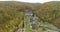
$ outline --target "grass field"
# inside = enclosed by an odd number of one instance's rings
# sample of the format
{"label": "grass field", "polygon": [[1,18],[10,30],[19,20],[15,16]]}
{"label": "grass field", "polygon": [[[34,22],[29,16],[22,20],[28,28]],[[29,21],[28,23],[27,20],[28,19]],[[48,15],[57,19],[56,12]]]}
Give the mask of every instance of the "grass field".
{"label": "grass field", "polygon": [[26,25],[26,32],[34,32],[30,27],[30,25]]}
{"label": "grass field", "polygon": [[25,17],[25,18],[26,23],[25,32],[34,32],[30,27],[30,23],[29,25],[30,21],[30,17],[26,16],[28,17]]}

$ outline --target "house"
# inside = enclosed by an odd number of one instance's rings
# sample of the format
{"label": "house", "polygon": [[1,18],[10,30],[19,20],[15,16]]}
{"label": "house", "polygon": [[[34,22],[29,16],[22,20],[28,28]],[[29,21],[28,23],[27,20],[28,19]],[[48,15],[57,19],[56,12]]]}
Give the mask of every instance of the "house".
{"label": "house", "polygon": [[14,32],[24,32],[24,29],[19,29]]}
{"label": "house", "polygon": [[40,18],[37,17],[33,17],[33,20],[38,20]]}
{"label": "house", "polygon": [[28,16],[32,16],[34,14],[31,12],[26,12],[25,15]]}
{"label": "house", "polygon": [[33,17],[29,19],[31,20],[30,21],[31,23],[37,21],[35,20],[39,20],[39,18],[37,17]]}

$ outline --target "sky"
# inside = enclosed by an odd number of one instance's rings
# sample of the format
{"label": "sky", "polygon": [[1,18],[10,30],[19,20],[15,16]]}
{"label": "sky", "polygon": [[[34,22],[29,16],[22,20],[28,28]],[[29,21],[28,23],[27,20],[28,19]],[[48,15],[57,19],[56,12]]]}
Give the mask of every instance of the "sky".
{"label": "sky", "polygon": [[60,1],[60,0],[0,0],[1,1],[17,1],[24,2],[35,3],[43,3],[51,1]]}

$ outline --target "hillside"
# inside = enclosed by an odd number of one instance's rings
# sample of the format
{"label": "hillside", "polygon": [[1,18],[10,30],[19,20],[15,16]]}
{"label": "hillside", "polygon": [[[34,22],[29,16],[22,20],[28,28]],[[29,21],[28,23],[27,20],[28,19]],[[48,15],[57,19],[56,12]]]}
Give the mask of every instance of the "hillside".
{"label": "hillside", "polygon": [[[60,28],[60,1],[50,1],[52,2],[43,3],[42,5],[38,6],[39,7],[35,9],[39,11],[36,11],[37,15],[41,18],[43,22],[48,22],[54,25],[59,28]],[[59,19],[59,20],[58,21],[58,19]]]}
{"label": "hillside", "polygon": [[39,4],[36,5],[35,3],[29,3],[19,2],[13,1],[15,2],[11,1],[13,2],[9,1],[7,2],[6,0],[5,2],[3,1],[1,2],[0,3],[0,32],[13,32],[18,28],[20,27],[21,24],[22,26],[21,22],[24,16],[24,13],[31,10],[31,11],[35,9],[34,8],[38,6]]}

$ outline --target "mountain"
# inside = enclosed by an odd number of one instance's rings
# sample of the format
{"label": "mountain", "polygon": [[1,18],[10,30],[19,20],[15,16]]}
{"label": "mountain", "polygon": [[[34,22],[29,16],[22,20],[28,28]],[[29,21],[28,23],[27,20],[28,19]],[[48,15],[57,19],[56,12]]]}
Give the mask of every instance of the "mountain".
{"label": "mountain", "polygon": [[60,1],[50,1],[52,2],[48,2],[41,4],[43,5],[37,6],[39,7],[35,9],[37,10],[36,13],[40,18],[41,18],[43,22],[49,22],[49,23],[54,25],[60,29]]}

